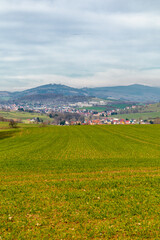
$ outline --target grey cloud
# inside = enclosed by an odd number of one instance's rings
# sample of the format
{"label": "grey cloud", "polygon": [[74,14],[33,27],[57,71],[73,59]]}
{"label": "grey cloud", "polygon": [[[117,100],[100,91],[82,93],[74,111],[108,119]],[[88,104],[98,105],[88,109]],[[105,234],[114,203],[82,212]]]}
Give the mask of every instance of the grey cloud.
{"label": "grey cloud", "polygon": [[[71,82],[78,86],[78,80],[85,85],[97,85],[101,80],[97,80],[97,76],[102,79],[102,85],[115,84],[125,82],[129,84],[133,82],[129,76],[129,72],[136,77],[134,82],[142,81],[142,75],[147,79],[146,84],[155,83],[150,75],[146,78],[146,74],[139,69],[153,69],[153,78],[158,81],[157,71],[154,70],[160,61],[159,47],[160,29],[160,19],[159,15],[160,3],[159,1],[136,0],[132,1],[124,0],[83,0],[79,1],[67,0],[20,0],[1,0],[0,17],[0,79],[5,79],[6,85],[8,80],[8,87],[13,79],[18,87],[19,82],[16,81],[16,76],[26,76],[30,75],[36,80],[38,76],[41,80],[34,83],[43,82],[43,76],[53,76],[54,81],[58,81],[56,77],[65,83]],[[34,82],[29,78],[26,82],[24,77],[20,80],[26,87],[30,84]],[[109,75],[111,69],[122,76],[124,80],[120,79],[117,74]],[[51,81],[52,77],[46,78]]]}

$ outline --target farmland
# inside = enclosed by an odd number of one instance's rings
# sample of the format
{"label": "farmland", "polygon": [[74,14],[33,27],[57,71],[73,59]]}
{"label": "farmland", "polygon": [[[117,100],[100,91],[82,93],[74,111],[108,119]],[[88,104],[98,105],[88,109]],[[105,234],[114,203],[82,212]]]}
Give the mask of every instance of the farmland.
{"label": "farmland", "polygon": [[83,109],[90,110],[94,111],[101,112],[106,110],[106,106],[94,106],[96,107],[93,106],[91,107],[84,107],[79,109]]}
{"label": "farmland", "polygon": [[151,104],[143,106],[138,106],[140,107],[136,109],[139,112],[135,113],[135,111],[134,113],[135,109],[132,109],[128,110],[127,109],[128,113],[125,113],[125,110],[123,114],[118,114],[117,117],[120,118],[137,119],[135,120],[143,119],[141,120],[150,119],[159,118],[160,116],[160,104],[158,103],[155,104]]}
{"label": "farmland", "polygon": [[0,235],[2,239],[159,239],[160,203],[160,127],[159,125],[109,126],[55,126],[39,127],[36,125],[31,125],[19,124],[20,128],[14,129],[8,129],[4,123],[0,125],[0,180],[1,184],[0,195]]}
{"label": "farmland", "polygon": [[27,119],[31,119],[39,117],[39,118],[45,120],[43,121],[48,120],[49,120],[49,117],[48,116],[44,114],[34,113],[23,112],[13,111],[0,111],[0,116],[4,117],[4,118],[17,120],[18,119],[23,121],[21,122],[25,122]]}
{"label": "farmland", "polygon": [[137,119],[135,120],[143,119],[141,120],[150,119],[159,118],[160,116],[160,112],[147,112],[143,113],[144,112],[140,113],[135,113],[123,114],[119,114],[115,116],[120,119],[120,118],[127,119],[125,118],[130,119]]}

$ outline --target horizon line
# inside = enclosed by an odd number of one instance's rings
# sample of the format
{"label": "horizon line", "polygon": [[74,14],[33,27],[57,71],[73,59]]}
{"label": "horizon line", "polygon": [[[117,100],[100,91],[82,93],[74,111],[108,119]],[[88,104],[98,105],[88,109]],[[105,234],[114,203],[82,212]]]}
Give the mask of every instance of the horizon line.
{"label": "horizon line", "polygon": [[109,88],[118,87],[122,87],[137,86],[135,85],[140,86],[151,87],[151,88],[153,87],[160,88],[160,85],[159,87],[155,86],[153,86],[145,84],[138,84],[138,83],[126,85],[116,85],[108,86],[104,85],[106,86],[86,87],[76,87],[69,85],[58,83],[50,83],[46,84],[38,85],[34,87],[25,88],[21,90],[12,90],[14,91],[6,90],[0,90],[0,92],[21,92],[33,89],[40,87],[46,86],[49,85],[55,85],[64,86],[77,89],[84,89],[84,88],[86,89],[93,88],[91,89],[96,88]]}

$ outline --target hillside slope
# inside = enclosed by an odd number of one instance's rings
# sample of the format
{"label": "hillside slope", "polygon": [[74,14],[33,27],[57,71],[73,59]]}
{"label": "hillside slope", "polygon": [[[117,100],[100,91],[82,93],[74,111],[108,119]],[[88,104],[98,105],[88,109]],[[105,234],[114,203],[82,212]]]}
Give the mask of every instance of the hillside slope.
{"label": "hillside slope", "polygon": [[136,84],[134,85],[125,86],[107,87],[94,88],[90,88],[82,89],[88,93],[88,95],[92,95],[98,97],[104,98],[109,97],[119,99],[134,101],[146,102],[149,101],[159,101],[160,99],[160,88],[152,87],[141,85]]}
{"label": "hillside slope", "polygon": [[64,85],[56,84],[47,84],[49,85],[45,85],[30,89],[20,92],[15,92],[11,93],[7,92],[0,92],[0,98],[8,97],[13,100],[21,98],[21,99],[25,98],[25,100],[28,96],[28,100],[32,95],[32,100],[34,96],[39,96],[39,99],[43,94],[43,99],[44,97],[46,98],[52,95],[71,96],[82,96],[89,97],[89,96],[101,98],[113,98],[117,99],[134,101],[141,102],[156,102],[160,101],[160,88],[156,87],[152,87],[141,85],[136,85],[138,84],[126,86],[107,87],[89,88],[81,88],[81,89],[69,87]]}

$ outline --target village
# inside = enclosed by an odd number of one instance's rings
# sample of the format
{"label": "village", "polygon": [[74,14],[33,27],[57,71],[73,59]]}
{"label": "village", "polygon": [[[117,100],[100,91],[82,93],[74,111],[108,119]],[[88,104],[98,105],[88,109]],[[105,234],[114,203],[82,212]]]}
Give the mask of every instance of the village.
{"label": "village", "polygon": [[[72,125],[100,125],[104,124],[109,125],[118,125],[118,124],[122,125],[127,124],[125,125],[136,124],[149,124],[152,122],[147,120],[137,119],[119,118],[117,114],[122,113],[122,109],[117,109],[107,110],[107,107],[105,111],[94,110],[94,105],[87,106],[87,107],[82,104],[83,103],[79,103],[74,106],[72,105],[74,104],[67,106],[55,106],[52,108],[47,107],[49,106],[43,106],[30,109],[29,106],[19,105],[13,104],[0,106],[1,111],[18,112],[38,114],[38,117],[29,118],[24,122],[31,124],[38,123],[42,123],[46,125],[67,125],[65,126]],[[130,106],[126,106],[123,110],[124,111],[133,110],[139,107],[135,106],[137,105],[134,105]],[[48,116],[48,120],[44,120],[41,116],[44,115]],[[17,118],[17,123],[19,120],[17,116]],[[96,106],[95,109],[99,109]],[[90,107],[91,109],[88,108]]]}
{"label": "village", "polygon": [[134,119],[130,120],[121,119],[115,118],[105,118],[103,119],[95,119],[87,121],[82,122],[78,121],[70,121],[72,122],[65,121],[64,125],[105,125],[103,124],[107,125],[111,125],[111,124],[115,125],[120,124],[122,125],[127,124],[127,125],[132,124],[150,124],[150,122],[147,122],[142,120],[138,121]]}

